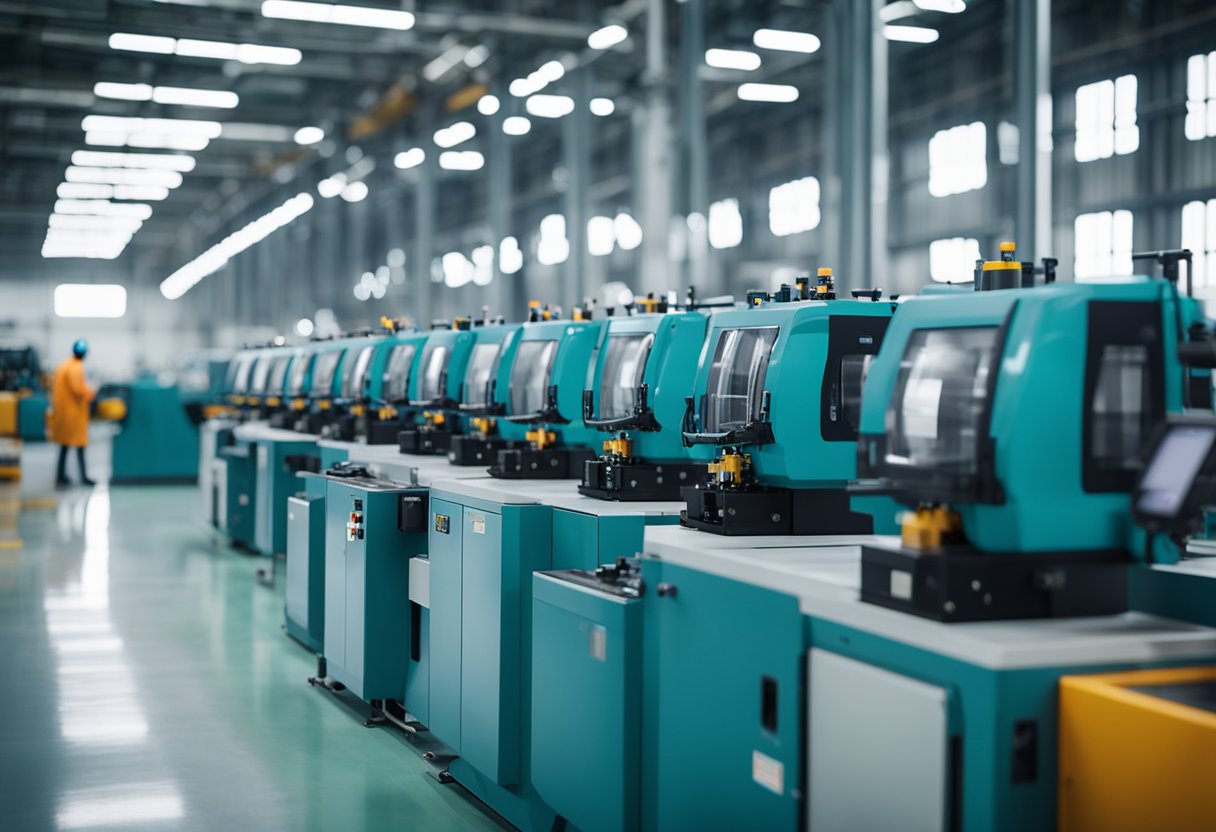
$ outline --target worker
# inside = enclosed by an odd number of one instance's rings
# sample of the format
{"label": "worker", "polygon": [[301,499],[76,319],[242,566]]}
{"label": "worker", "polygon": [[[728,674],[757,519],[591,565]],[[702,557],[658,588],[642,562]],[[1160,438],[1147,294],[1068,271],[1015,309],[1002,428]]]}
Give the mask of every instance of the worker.
{"label": "worker", "polygon": [[85,449],[88,443],[88,428],[90,404],[95,396],[95,391],[86,383],[83,362],[88,350],[87,342],[82,339],[74,343],[72,356],[61,363],[55,370],[52,385],[52,396],[49,423],[51,441],[60,445],[59,452],[56,485],[60,487],[70,484],[66,474],[67,454],[70,447],[76,448],[82,485],[91,486],[96,483],[87,476]]}

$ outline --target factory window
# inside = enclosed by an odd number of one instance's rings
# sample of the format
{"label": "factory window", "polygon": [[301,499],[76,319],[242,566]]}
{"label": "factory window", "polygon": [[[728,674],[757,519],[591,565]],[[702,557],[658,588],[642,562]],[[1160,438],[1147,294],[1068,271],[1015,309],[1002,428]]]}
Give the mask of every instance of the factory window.
{"label": "factory window", "polygon": [[1190,56],[1187,66],[1187,109],[1185,123],[1185,135],[1188,140],[1200,140],[1210,137],[1216,137],[1216,51],[1205,54]]}
{"label": "factory window", "polygon": [[1193,283],[1196,288],[1209,286],[1209,277],[1216,273],[1216,198],[1206,202],[1194,201],[1186,204],[1182,210],[1182,233],[1181,246],[1194,252],[1193,264],[1194,268]]}
{"label": "factory window", "polygon": [[644,334],[610,336],[606,351],[599,394],[600,419],[619,419],[633,415],[638,403],[638,389],[642,384],[647,360],[654,336],[648,333]]}
{"label": "factory window", "polygon": [[123,286],[116,284],[61,284],[56,286],[53,292],[53,307],[55,315],[59,317],[88,318],[122,318],[125,314],[127,303],[127,292]]}
{"label": "factory window", "polygon": [[1133,214],[1126,210],[1117,210],[1083,214],[1076,217],[1074,228],[1074,276],[1077,281],[1114,276],[1128,275],[1132,274],[1133,226]]}
{"label": "factory window", "polygon": [[976,260],[981,258],[978,241],[973,238],[954,237],[931,241],[929,246],[930,276],[933,281],[946,283],[953,282],[966,282],[972,279]]}
{"label": "factory window", "polygon": [[480,406],[487,404],[489,381],[496,365],[500,350],[500,344],[487,343],[475,345],[465,375],[462,399],[465,405]]}
{"label": "factory window", "polygon": [[769,199],[769,223],[771,232],[776,236],[786,236],[812,230],[820,224],[821,217],[820,204],[820,183],[816,177],[810,176],[779,185],[770,190]]}
{"label": "factory window", "polygon": [[987,183],[986,144],[987,140],[986,127],[982,121],[938,131],[929,141],[929,192],[937,198],[983,188]]}
{"label": "factory window", "polygon": [[1135,152],[1139,146],[1139,129],[1137,123],[1137,79],[1135,75],[1125,75],[1113,80],[1105,80],[1081,86],[1076,90],[1075,123],[1076,129],[1075,156],[1077,162],[1087,162]]}
{"label": "factory window", "polygon": [[510,393],[511,415],[518,416],[541,412],[545,408],[552,367],[557,351],[558,342],[554,340],[531,340],[520,344],[513,364],[510,381]]}
{"label": "factory window", "polygon": [[733,197],[711,203],[708,216],[708,239],[711,246],[716,249],[724,249],[738,246],[742,242],[743,234],[743,224],[738,200]]}
{"label": "factory window", "polygon": [[724,331],[719,338],[707,383],[707,395],[704,403],[703,422],[705,430],[711,433],[725,432],[743,427],[759,419],[768,364],[778,333],[778,327],[734,329]]}

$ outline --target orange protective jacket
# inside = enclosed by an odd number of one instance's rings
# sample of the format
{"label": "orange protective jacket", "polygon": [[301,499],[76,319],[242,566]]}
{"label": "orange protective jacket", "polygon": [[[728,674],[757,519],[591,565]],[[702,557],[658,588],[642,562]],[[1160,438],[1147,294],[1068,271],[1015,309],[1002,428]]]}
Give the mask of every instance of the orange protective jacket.
{"label": "orange protective jacket", "polygon": [[86,382],[82,360],[73,356],[63,361],[56,369],[53,377],[51,407],[49,415],[49,430],[51,442],[72,447],[85,447],[88,443],[89,406],[96,393]]}

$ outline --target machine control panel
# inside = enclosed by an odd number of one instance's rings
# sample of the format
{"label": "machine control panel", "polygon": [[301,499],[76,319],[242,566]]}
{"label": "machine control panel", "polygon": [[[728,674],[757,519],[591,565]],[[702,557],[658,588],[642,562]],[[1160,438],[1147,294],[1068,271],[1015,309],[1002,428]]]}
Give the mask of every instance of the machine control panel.
{"label": "machine control panel", "polygon": [[[348,541],[363,540],[365,535],[364,514],[360,511],[353,511],[349,514],[346,528]],[[361,508],[361,501],[356,501],[357,507]]]}

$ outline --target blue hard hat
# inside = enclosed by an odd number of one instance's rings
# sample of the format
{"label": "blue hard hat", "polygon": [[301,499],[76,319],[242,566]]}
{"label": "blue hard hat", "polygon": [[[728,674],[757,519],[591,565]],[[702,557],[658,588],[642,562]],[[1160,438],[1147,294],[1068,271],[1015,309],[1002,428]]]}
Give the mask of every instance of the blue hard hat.
{"label": "blue hard hat", "polygon": [[73,345],[73,353],[77,358],[82,358],[88,353],[88,343],[83,339],[77,339]]}

